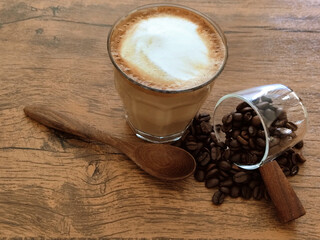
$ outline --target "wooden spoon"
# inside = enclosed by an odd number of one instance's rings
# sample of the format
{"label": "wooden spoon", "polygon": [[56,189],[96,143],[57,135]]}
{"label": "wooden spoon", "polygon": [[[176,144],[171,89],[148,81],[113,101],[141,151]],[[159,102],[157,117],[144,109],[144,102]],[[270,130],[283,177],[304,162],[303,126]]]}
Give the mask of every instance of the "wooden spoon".
{"label": "wooden spoon", "polygon": [[155,177],[164,180],[178,180],[183,179],[189,176],[194,172],[196,165],[193,156],[183,149],[171,145],[163,144],[139,143],[133,143],[111,136],[111,133],[100,130],[83,121],[79,121],[79,120],[63,113],[42,105],[32,105],[24,108],[25,114],[34,120],[46,126],[84,138],[94,140],[105,143],[119,150],[126,155],[142,169],[146,172]]}

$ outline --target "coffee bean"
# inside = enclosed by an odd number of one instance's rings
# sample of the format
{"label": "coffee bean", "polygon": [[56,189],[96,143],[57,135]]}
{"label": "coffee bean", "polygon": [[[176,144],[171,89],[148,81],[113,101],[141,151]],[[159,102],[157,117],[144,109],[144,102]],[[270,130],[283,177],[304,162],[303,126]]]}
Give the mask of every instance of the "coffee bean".
{"label": "coffee bean", "polygon": [[301,149],[304,145],[304,143],[302,139],[301,141],[297,143],[294,147],[296,149]]}
{"label": "coffee bean", "polygon": [[276,118],[276,114],[273,110],[269,109],[267,109],[264,111],[264,115],[269,121],[273,122]]}
{"label": "coffee bean", "polygon": [[227,180],[220,182],[220,186],[223,187],[231,187],[233,184],[233,180],[230,178],[227,179]]}
{"label": "coffee bean", "polygon": [[215,205],[219,205],[223,203],[225,196],[225,194],[220,191],[216,191],[218,192],[215,192],[212,198],[212,201]]}
{"label": "coffee bean", "polygon": [[201,131],[206,134],[210,133],[212,130],[212,125],[209,123],[204,121],[200,123]]}
{"label": "coffee bean", "polygon": [[237,113],[233,113],[233,120],[236,121],[242,121],[242,117],[243,117],[242,113],[235,112]]}
{"label": "coffee bean", "polygon": [[256,180],[251,180],[248,185],[251,189],[254,189],[255,187],[260,185],[262,183],[260,181]]}
{"label": "coffee bean", "polygon": [[240,146],[240,145],[238,141],[234,139],[230,142],[229,146],[230,144],[230,147],[235,148],[241,147]]}
{"label": "coffee bean", "polygon": [[247,107],[246,107],[240,110],[242,111],[239,112],[243,113],[250,112],[254,110],[249,106]]}
{"label": "coffee bean", "polygon": [[213,132],[211,132],[210,135],[210,137],[214,143],[217,143],[218,141],[215,133]]}
{"label": "coffee bean", "polygon": [[232,114],[228,114],[226,115],[222,118],[222,123],[225,125],[229,125],[232,121],[232,117],[233,119]]}
{"label": "coffee bean", "polygon": [[257,133],[257,137],[264,138],[265,138],[265,134],[264,130],[258,130]]}
{"label": "coffee bean", "polygon": [[198,169],[194,172],[194,176],[197,181],[202,182],[204,181],[205,177],[205,172],[202,170]]}
{"label": "coffee bean", "polygon": [[290,169],[288,167],[284,166],[285,167],[281,167],[282,170],[285,175],[285,176],[289,176],[291,173]]}
{"label": "coffee bean", "polygon": [[252,191],[247,185],[243,185],[241,188],[241,194],[244,199],[250,199],[252,195]]}
{"label": "coffee bean", "polygon": [[207,173],[213,169],[214,169],[218,166],[214,163],[209,163],[206,167],[206,171]]}
{"label": "coffee bean", "polygon": [[286,157],[281,157],[277,159],[278,164],[281,166],[285,166],[288,162],[288,161]]}
{"label": "coffee bean", "polygon": [[239,162],[241,158],[241,154],[239,153],[235,153],[237,154],[232,155],[230,160],[232,161],[230,162],[238,163]]}
{"label": "coffee bean", "polygon": [[241,132],[240,130],[235,130],[233,131],[232,132],[232,138],[236,139],[238,135],[239,136]]}
{"label": "coffee bean", "polygon": [[297,125],[292,122],[287,122],[286,125],[286,127],[294,131],[296,131],[298,129]]}
{"label": "coffee bean", "polygon": [[248,141],[246,141],[243,137],[239,136],[238,135],[237,140],[238,142],[243,145],[248,145],[249,144]]}
{"label": "coffee bean", "polygon": [[272,103],[273,102],[272,99],[264,95],[262,96],[261,97],[261,101],[264,102]]}
{"label": "coffee bean", "polygon": [[251,121],[252,125],[257,127],[260,126],[261,122],[260,117],[257,115],[253,117]]}
{"label": "coffee bean", "polygon": [[202,113],[200,114],[195,118],[200,122],[204,121],[207,122],[211,119],[210,114],[206,113]]}
{"label": "coffee bean", "polygon": [[215,168],[216,169],[213,169],[207,172],[206,177],[208,179],[213,178],[218,176],[219,172],[219,170]]}
{"label": "coffee bean", "polygon": [[222,178],[225,179],[229,177],[229,175],[227,171],[222,171],[224,170],[219,169],[220,176],[224,177]]}
{"label": "coffee bean", "polygon": [[251,106],[246,102],[241,102],[236,108],[236,109],[238,112],[242,110],[243,108]]}
{"label": "coffee bean", "polygon": [[256,142],[258,146],[263,147],[261,148],[265,148],[266,144],[265,140],[261,138],[257,138]]}
{"label": "coffee bean", "polygon": [[247,130],[245,130],[241,131],[241,134],[240,134],[242,138],[244,138],[246,140],[250,139],[249,138],[249,134]]}
{"label": "coffee bean", "polygon": [[229,160],[231,152],[229,148],[225,150],[223,154],[223,159],[225,160]]}
{"label": "coffee bean", "polygon": [[197,149],[197,143],[192,141],[186,143],[186,148],[189,150],[193,151]]}
{"label": "coffee bean", "polygon": [[205,185],[207,188],[213,188],[219,185],[219,181],[220,182],[218,178],[209,178],[211,179],[207,179]]}
{"label": "coffee bean", "polygon": [[243,117],[244,122],[250,122],[251,121],[253,117],[251,113],[252,112],[246,112]]}
{"label": "coffee bean", "polygon": [[249,135],[253,137],[257,134],[257,129],[253,126],[249,126],[248,131]]}
{"label": "coffee bean", "polygon": [[234,198],[236,198],[240,196],[240,187],[235,185],[231,187],[230,192],[230,196]]}
{"label": "coffee bean", "polygon": [[244,183],[249,181],[250,177],[246,172],[241,171],[241,172],[236,173],[233,177],[233,180],[234,182],[239,184]]}
{"label": "coffee bean", "polygon": [[263,197],[263,193],[261,188],[260,186],[256,186],[253,190],[253,198],[257,200],[259,200]]}
{"label": "coffee bean", "polygon": [[270,105],[269,102],[261,102],[257,104],[256,103],[256,107],[263,110],[267,109]]}
{"label": "coffee bean", "polygon": [[224,171],[229,171],[231,168],[231,164],[229,162],[225,161],[221,161],[218,165],[219,169],[223,170]]}
{"label": "coffee bean", "polygon": [[299,171],[299,166],[295,165],[290,169],[290,175],[292,176],[296,175]]}
{"label": "coffee bean", "polygon": [[256,147],[255,142],[256,141],[252,138],[249,139],[249,144],[250,148],[255,149]]}
{"label": "coffee bean", "polygon": [[304,163],[306,160],[302,154],[296,153],[297,154],[296,157],[297,161],[301,163]]}
{"label": "coffee bean", "polygon": [[210,161],[210,156],[208,152],[207,151],[203,151],[205,152],[202,152],[198,158],[198,163],[199,161],[200,166],[206,166]]}
{"label": "coffee bean", "polygon": [[227,195],[230,193],[230,189],[227,187],[219,187],[219,190],[223,193]]}
{"label": "coffee bean", "polygon": [[219,147],[213,147],[211,150],[211,158],[213,161],[217,161],[221,159],[221,151]]}

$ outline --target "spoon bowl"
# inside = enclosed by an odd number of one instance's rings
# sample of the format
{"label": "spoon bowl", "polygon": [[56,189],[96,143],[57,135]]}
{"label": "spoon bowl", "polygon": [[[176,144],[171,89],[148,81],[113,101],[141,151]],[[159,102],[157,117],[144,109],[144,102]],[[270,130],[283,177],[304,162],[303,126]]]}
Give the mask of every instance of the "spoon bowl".
{"label": "spoon bowl", "polygon": [[105,143],[119,150],[126,155],[143,170],[154,177],[164,180],[180,180],[188,177],[195,171],[196,163],[192,155],[183,149],[167,144],[137,143],[129,142],[119,138],[114,137],[108,132],[95,128],[86,122],[80,121],[76,118],[43,105],[31,105],[25,107],[24,110],[25,114],[32,119],[48,127],[52,128],[84,138],[93,140]]}

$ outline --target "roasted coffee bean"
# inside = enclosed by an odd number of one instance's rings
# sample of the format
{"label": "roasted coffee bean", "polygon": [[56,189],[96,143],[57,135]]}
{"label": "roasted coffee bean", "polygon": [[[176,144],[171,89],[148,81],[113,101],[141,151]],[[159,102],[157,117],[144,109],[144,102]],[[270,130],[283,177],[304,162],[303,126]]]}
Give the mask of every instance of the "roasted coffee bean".
{"label": "roasted coffee bean", "polygon": [[282,169],[282,170],[285,175],[285,176],[289,176],[291,173],[290,169],[288,167],[284,166],[280,168]]}
{"label": "roasted coffee bean", "polygon": [[220,176],[224,177],[224,179],[228,178],[229,176],[229,175],[227,171],[222,171],[224,170],[219,169]]}
{"label": "roasted coffee bean", "polygon": [[218,141],[215,133],[213,132],[211,132],[210,135],[211,138],[214,143],[217,143]]}
{"label": "roasted coffee bean", "polygon": [[240,145],[238,141],[234,139],[230,142],[229,146],[233,148],[237,148],[241,146]]}
{"label": "roasted coffee bean", "polygon": [[257,138],[256,141],[257,145],[263,148],[264,148],[266,144],[265,140],[261,138]]}
{"label": "roasted coffee bean", "polygon": [[239,104],[238,105],[236,108],[236,109],[238,112],[242,110],[243,108],[251,106],[246,102],[242,102]]}
{"label": "roasted coffee bean", "polygon": [[222,120],[222,123],[225,125],[229,125],[232,121],[233,118],[232,114],[228,114],[224,116]]}
{"label": "roasted coffee bean", "polygon": [[241,171],[241,172],[236,173],[233,177],[233,180],[234,182],[239,184],[244,183],[249,181],[250,177],[246,172]]}
{"label": "roasted coffee bean", "polygon": [[296,154],[296,158],[298,162],[303,163],[306,161],[306,160],[302,154],[296,153],[294,154]]}
{"label": "roasted coffee bean", "polygon": [[251,180],[248,185],[251,189],[254,189],[255,187],[260,185],[262,183],[260,181],[256,180]]}
{"label": "roasted coffee bean", "polygon": [[263,193],[261,188],[260,186],[256,186],[253,190],[253,197],[254,199],[259,200],[262,198],[264,193]]}
{"label": "roasted coffee bean", "polygon": [[249,134],[247,130],[242,130],[241,133],[241,137],[245,139],[246,140],[250,139],[249,138]]}
{"label": "roasted coffee bean", "polygon": [[212,125],[209,123],[204,121],[200,123],[201,131],[206,134],[209,134],[212,130]]}
{"label": "roasted coffee bean", "polygon": [[252,125],[256,127],[260,126],[261,122],[260,117],[257,115],[253,117],[251,121]]}
{"label": "roasted coffee bean", "polygon": [[237,140],[238,142],[243,145],[248,145],[249,144],[248,141],[246,141],[243,137],[239,136],[238,135]]}
{"label": "roasted coffee bean", "polygon": [[219,205],[223,203],[225,196],[225,194],[220,191],[216,191],[218,192],[215,192],[212,198],[212,201],[215,205]]}
{"label": "roasted coffee bean", "polygon": [[186,148],[191,151],[192,151],[196,150],[198,146],[197,147],[197,142],[191,141],[190,141],[186,143]]}
{"label": "roasted coffee bean", "polygon": [[241,185],[241,194],[244,199],[250,199],[252,195],[252,191],[247,185],[243,185],[242,187]]}
{"label": "roasted coffee bean", "polygon": [[203,114],[199,114],[197,117],[197,119],[199,122],[206,121],[207,122],[211,119],[210,114],[206,113],[201,113]]}
{"label": "roasted coffee bean", "polygon": [[211,169],[211,170],[207,172],[206,177],[208,179],[217,177],[219,174],[219,170],[215,168],[216,169]]}
{"label": "roasted coffee bean", "polygon": [[219,147],[213,147],[211,150],[211,157],[212,161],[218,161],[221,157],[221,151]]}
{"label": "roasted coffee bean", "polygon": [[233,113],[233,120],[236,121],[242,121],[243,116],[242,113],[241,113],[235,112],[237,113]]}
{"label": "roasted coffee bean", "polygon": [[276,118],[276,114],[273,110],[269,109],[266,109],[264,112],[264,116],[270,121],[274,121]]}
{"label": "roasted coffee bean", "polygon": [[304,143],[302,139],[301,141],[297,143],[294,147],[296,149],[301,149],[304,145]]}
{"label": "roasted coffee bean", "polygon": [[241,190],[239,186],[234,185],[234,186],[231,187],[230,192],[230,196],[234,198],[236,198],[240,196],[240,192]]}
{"label": "roasted coffee bean", "polygon": [[214,163],[209,163],[206,168],[206,171],[207,173],[213,169],[214,169],[218,166]]}
{"label": "roasted coffee bean", "polygon": [[264,138],[265,138],[265,134],[264,130],[258,130],[257,133],[257,137]]}
{"label": "roasted coffee bean", "polygon": [[207,188],[213,188],[219,185],[220,180],[217,178],[209,178],[211,179],[207,179],[205,185]]}
{"label": "roasted coffee bean", "polygon": [[296,131],[298,129],[297,125],[292,122],[287,122],[286,125],[286,127],[294,131]]}
{"label": "roasted coffee bean", "polygon": [[231,152],[229,148],[225,150],[223,154],[223,159],[225,160],[229,160]]}
{"label": "roasted coffee bean", "polygon": [[198,169],[194,172],[194,176],[197,181],[202,182],[205,180],[205,172],[203,170],[199,169]]}
{"label": "roasted coffee bean", "polygon": [[279,157],[281,158],[277,158],[277,161],[280,166],[284,166],[288,163],[288,159],[285,157]]}
{"label": "roasted coffee bean", "polygon": [[230,160],[232,161],[230,162],[238,163],[241,159],[241,154],[239,153],[235,153],[237,154],[232,155]]}
{"label": "roasted coffee bean", "polygon": [[247,107],[246,107],[240,110],[242,111],[239,112],[243,113],[250,112],[254,110],[249,106]]}
{"label": "roasted coffee bean", "polygon": [[224,171],[229,171],[231,168],[231,164],[229,162],[225,161],[221,161],[218,165],[219,169],[223,170]]}
{"label": "roasted coffee bean", "polygon": [[255,140],[252,138],[249,139],[249,144],[250,148],[255,149],[256,147]]}
{"label": "roasted coffee bean", "polygon": [[244,122],[250,122],[253,116],[252,116],[251,112],[246,112],[243,117]]}
{"label": "roasted coffee bean", "polygon": [[225,187],[231,187],[233,185],[233,181],[232,178],[229,178],[225,180],[221,182],[220,181],[220,186]]}
{"label": "roasted coffee bean", "polygon": [[290,175],[292,176],[296,175],[299,171],[299,166],[295,165],[291,167],[293,168],[290,169]]}
{"label": "roasted coffee bean", "polygon": [[219,187],[219,190],[223,193],[227,195],[230,193],[230,189],[227,187]]}
{"label": "roasted coffee bean", "polygon": [[241,132],[240,130],[235,130],[233,131],[232,132],[232,138],[234,139],[238,138],[236,137],[239,136]]}
{"label": "roasted coffee bean", "polygon": [[231,126],[230,124],[231,129],[230,130],[233,128],[234,129],[241,128],[242,124],[241,122],[236,121],[235,120]]}
{"label": "roasted coffee bean", "polygon": [[266,102],[271,103],[273,102],[272,99],[264,95],[262,96],[260,97],[262,98],[260,98],[262,102]]}
{"label": "roasted coffee bean", "polygon": [[253,126],[249,126],[248,131],[249,135],[253,137],[257,134],[257,129]]}

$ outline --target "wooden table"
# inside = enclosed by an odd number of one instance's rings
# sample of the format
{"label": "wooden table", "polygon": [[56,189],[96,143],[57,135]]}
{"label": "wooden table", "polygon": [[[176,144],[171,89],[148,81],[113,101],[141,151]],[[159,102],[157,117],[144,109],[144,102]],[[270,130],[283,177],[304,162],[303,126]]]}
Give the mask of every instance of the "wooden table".
{"label": "wooden table", "polygon": [[163,182],[147,175],[117,150],[105,145],[79,139],[70,135],[51,130],[27,118],[23,112],[23,106],[33,103],[43,103],[79,117],[102,129],[112,129],[115,135],[138,142],[125,122],[122,104],[114,88],[112,69],[106,50],[106,40],[109,29],[116,19],[137,6],[156,2],[151,0],[131,0],[103,1],[99,0],[41,1],[21,0],[9,1],[1,0],[0,6],[0,237],[45,237],[68,238],[75,237],[138,238],[277,239],[320,239],[320,137],[320,92],[320,1],[277,0],[251,1],[195,1],[183,0],[175,2],[200,10],[214,19],[224,29],[229,45],[229,57],[226,68],[216,82],[215,88],[201,110],[212,113],[216,101],[226,93],[263,84],[282,83],[294,89],[303,100],[309,112],[309,129],[305,139],[304,155],[307,160],[296,177],[288,178],[307,211],[307,215],[287,224],[279,224],[273,206],[270,202],[227,198],[221,206],[211,204],[211,197],[214,191],[206,188],[191,177],[179,182]]}

